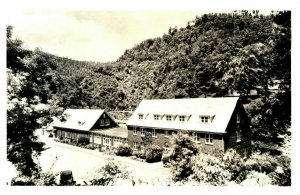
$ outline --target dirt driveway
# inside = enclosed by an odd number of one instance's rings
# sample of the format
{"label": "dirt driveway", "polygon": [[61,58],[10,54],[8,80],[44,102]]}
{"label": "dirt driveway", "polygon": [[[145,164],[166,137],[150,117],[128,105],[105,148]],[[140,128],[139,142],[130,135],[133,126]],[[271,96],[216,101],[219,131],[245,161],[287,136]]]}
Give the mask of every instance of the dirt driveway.
{"label": "dirt driveway", "polygon": [[170,175],[170,169],[163,167],[162,162],[154,163],[150,163],[142,162],[134,160],[129,157],[108,156],[102,152],[95,150],[91,150],[56,142],[44,135],[45,136],[40,136],[41,140],[45,142],[48,149],[42,152],[40,157],[40,161],[43,171],[48,171],[52,166],[52,170],[54,173],[58,173],[63,170],[72,170],[74,178],[77,183],[82,183],[88,177],[88,173],[96,167],[100,167],[106,164],[108,159],[112,159],[117,162],[118,162],[128,170],[132,174],[130,174],[135,181],[141,180],[149,184],[156,183],[164,183],[165,179],[166,181]]}

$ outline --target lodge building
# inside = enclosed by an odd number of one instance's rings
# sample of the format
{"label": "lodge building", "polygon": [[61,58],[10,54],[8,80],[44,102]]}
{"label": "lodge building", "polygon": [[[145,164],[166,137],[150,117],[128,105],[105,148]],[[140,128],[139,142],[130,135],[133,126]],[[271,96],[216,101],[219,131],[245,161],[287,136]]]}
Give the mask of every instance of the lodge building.
{"label": "lodge building", "polygon": [[78,142],[79,137],[85,137],[90,140],[90,143],[96,146],[98,145],[112,147],[116,147],[121,144],[126,144],[127,142],[128,132],[126,127],[118,125],[114,119],[104,110],[96,109],[66,109],[63,115],[66,121],[57,123],[53,126],[55,130],[56,137],[64,140],[67,142]]}
{"label": "lodge building", "polygon": [[135,149],[143,148],[143,136],[145,136],[146,132],[151,133],[152,142],[162,147],[170,147],[170,135],[181,130],[187,131],[193,138],[195,143],[199,144],[203,152],[210,152],[219,151],[224,152],[229,148],[233,148],[243,155],[247,155],[251,146],[249,122],[244,109],[238,97],[221,97],[219,98],[198,98],[176,99],[165,99],[143,100],[141,102],[127,122],[128,132],[128,143]]}

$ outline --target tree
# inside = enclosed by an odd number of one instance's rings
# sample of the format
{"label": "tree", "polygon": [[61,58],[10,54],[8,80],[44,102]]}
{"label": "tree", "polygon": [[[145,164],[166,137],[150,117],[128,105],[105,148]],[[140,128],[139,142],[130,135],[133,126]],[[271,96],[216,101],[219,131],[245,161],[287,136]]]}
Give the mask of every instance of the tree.
{"label": "tree", "polygon": [[191,138],[186,131],[179,131],[177,135],[172,135],[171,142],[172,147],[170,157],[171,170],[172,176],[172,180],[176,182],[179,181],[184,181],[193,173],[192,166],[192,157],[197,154],[198,154],[199,150],[197,146],[196,146]]}
{"label": "tree", "polygon": [[47,85],[47,79],[45,75],[50,67],[48,67],[49,63],[54,64],[48,59],[44,59],[39,52],[33,52],[33,53],[22,48],[22,41],[12,38],[12,27],[8,25],[7,30],[7,101],[7,159],[13,163],[20,174],[29,177],[39,174],[38,157],[43,150],[44,143],[40,142],[34,131],[43,125],[39,119],[43,117],[48,119],[50,111],[48,106],[43,103],[47,103],[48,97],[45,96],[50,90],[45,90],[45,93],[41,93]]}

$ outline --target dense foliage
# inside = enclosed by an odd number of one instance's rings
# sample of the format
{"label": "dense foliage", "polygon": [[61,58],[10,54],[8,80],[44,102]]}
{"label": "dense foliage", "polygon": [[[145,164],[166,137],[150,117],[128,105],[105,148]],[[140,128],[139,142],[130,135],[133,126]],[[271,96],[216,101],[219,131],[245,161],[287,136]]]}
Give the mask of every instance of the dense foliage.
{"label": "dense foliage", "polygon": [[187,132],[183,131],[175,135],[172,135],[171,143],[172,149],[169,157],[170,165],[171,163],[172,180],[176,182],[179,181],[183,181],[185,180],[193,173],[192,168],[192,159],[194,155],[198,154],[199,150],[199,149],[195,144],[194,142],[188,134]]}
{"label": "dense foliage", "polygon": [[126,145],[119,145],[115,150],[115,154],[118,156],[131,156],[133,152],[130,146]]}
{"label": "dense foliage", "polygon": [[165,163],[171,167],[171,178],[173,182],[179,182],[183,185],[187,184],[198,185],[210,185],[215,186],[240,184],[244,186],[258,186],[270,185],[291,186],[291,175],[290,158],[286,156],[280,155],[275,156],[268,153],[254,153],[247,159],[242,158],[234,149],[228,149],[223,155],[213,155],[213,153],[205,154],[194,145],[190,137],[183,133],[178,134],[180,135],[173,135],[172,140],[173,143],[170,154],[168,154],[162,162]]}
{"label": "dense foliage", "polygon": [[35,174],[38,174],[39,168],[37,164],[38,158],[37,158],[43,149],[44,144],[38,140],[38,138],[35,133],[35,130],[51,121],[51,116],[56,112],[55,109],[54,102],[49,99],[52,93],[51,87],[52,81],[51,73],[56,67],[52,59],[39,50],[29,51],[23,48],[22,41],[12,38],[12,27],[8,25],[7,30],[7,157],[15,166],[20,175],[27,177],[31,177]]}
{"label": "dense foliage", "polygon": [[88,178],[89,178],[88,185],[97,186],[110,186],[115,185],[118,179],[129,179],[129,173],[126,169],[126,168],[119,165],[119,164],[112,161],[108,161],[105,165],[99,168],[97,168],[91,172],[89,173]]}
{"label": "dense foliage", "polygon": [[147,147],[146,146],[145,153],[145,158],[146,162],[153,163],[153,162],[157,162],[161,161],[162,155],[162,148],[158,147],[160,146],[155,145],[151,145]]}
{"label": "dense foliage", "polygon": [[79,136],[78,139],[78,145],[81,146],[85,146],[89,144],[90,142],[90,141],[89,137],[83,136]]}

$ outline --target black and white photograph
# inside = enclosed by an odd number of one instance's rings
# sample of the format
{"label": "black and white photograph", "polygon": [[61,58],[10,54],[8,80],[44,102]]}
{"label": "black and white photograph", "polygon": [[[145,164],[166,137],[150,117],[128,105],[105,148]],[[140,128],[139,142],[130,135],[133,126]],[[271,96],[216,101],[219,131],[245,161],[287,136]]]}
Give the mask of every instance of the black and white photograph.
{"label": "black and white photograph", "polygon": [[296,158],[292,153],[292,139],[297,119],[292,122],[292,56],[293,18],[294,10],[285,8],[245,7],[238,9],[233,6],[226,9],[201,8],[201,3],[198,8],[158,9],[131,9],[127,4],[126,9],[104,9],[100,7],[70,9],[66,6],[60,9],[43,7],[6,10],[4,27],[4,53],[6,66],[3,70],[4,83],[3,112],[6,116],[3,122],[4,157],[1,162],[4,171],[2,175],[5,188],[16,186],[80,187],[89,186],[130,187],[195,187],[199,188],[216,187],[290,187],[294,186],[292,161]]}

